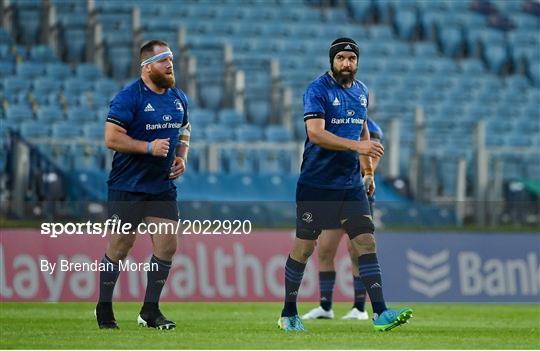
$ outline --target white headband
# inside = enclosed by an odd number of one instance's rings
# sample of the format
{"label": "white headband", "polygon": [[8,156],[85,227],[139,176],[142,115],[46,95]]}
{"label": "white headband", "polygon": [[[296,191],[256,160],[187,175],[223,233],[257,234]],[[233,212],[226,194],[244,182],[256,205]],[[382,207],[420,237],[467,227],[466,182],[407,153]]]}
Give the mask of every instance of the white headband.
{"label": "white headband", "polygon": [[170,56],[172,59],[173,57],[173,55],[171,51],[166,51],[156,55],[145,60],[141,63],[141,67],[142,67],[148,64],[152,63]]}

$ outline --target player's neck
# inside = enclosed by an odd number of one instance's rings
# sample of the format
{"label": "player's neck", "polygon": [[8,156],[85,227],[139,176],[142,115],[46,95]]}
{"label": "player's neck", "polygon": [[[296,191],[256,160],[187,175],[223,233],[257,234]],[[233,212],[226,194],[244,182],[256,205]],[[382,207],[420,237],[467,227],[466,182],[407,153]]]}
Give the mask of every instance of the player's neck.
{"label": "player's neck", "polygon": [[157,85],[153,83],[153,82],[149,77],[142,75],[141,74],[141,78],[146,86],[152,91],[153,91],[154,93],[161,94],[165,93],[167,89],[158,87]]}

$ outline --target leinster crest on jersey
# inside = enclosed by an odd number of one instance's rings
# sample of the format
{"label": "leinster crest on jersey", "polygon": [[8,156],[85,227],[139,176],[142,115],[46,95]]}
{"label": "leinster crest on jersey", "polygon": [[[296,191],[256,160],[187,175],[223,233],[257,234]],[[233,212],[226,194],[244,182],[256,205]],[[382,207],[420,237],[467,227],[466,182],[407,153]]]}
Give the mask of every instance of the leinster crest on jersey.
{"label": "leinster crest on jersey", "polygon": [[367,106],[367,99],[365,95],[360,95],[359,99],[361,106],[366,108]]}

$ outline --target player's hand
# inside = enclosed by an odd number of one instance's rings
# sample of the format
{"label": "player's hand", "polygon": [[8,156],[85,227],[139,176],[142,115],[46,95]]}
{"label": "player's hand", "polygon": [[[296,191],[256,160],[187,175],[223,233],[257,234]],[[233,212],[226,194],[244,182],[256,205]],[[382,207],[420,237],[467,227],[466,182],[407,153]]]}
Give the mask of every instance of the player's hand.
{"label": "player's hand", "polygon": [[383,145],[378,142],[369,140],[370,141],[366,140],[362,141],[358,141],[358,146],[356,151],[360,154],[363,155],[372,157],[381,158],[382,157],[384,153],[384,149]]}
{"label": "player's hand", "polygon": [[177,156],[174,160],[169,174],[169,178],[171,179],[175,179],[182,175],[185,172],[186,166],[184,158]]}
{"label": "player's hand", "polygon": [[373,175],[365,175],[363,179],[364,179],[364,183],[366,191],[369,196],[373,196],[376,187],[375,184],[375,180]]}
{"label": "player's hand", "polygon": [[155,139],[152,143],[152,155],[158,157],[167,157],[169,150],[170,141],[169,143],[170,138],[166,138],[168,139]]}

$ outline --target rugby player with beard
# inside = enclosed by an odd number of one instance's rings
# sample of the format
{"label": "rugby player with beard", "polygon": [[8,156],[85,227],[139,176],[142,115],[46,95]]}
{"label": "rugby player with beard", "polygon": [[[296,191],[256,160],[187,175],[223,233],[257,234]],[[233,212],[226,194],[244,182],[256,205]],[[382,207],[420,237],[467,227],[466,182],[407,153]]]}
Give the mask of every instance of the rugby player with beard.
{"label": "rugby player with beard", "polygon": [[[297,310],[297,299],[306,264],[315,247],[317,239],[323,230],[344,230],[358,255],[357,262],[361,279],[370,298],[373,310],[373,326],[375,330],[387,331],[404,323],[413,315],[410,307],[397,310],[387,308],[384,298],[380,266],[378,262],[372,217],[367,196],[373,194],[375,188],[372,158],[380,158],[384,152],[383,145],[370,139],[367,121],[369,94],[367,87],[355,78],[358,66],[359,49],[357,43],[349,38],[337,38],[329,48],[330,70],[311,83],[304,94],[304,118],[307,135],[305,143],[301,171],[296,190],[296,236],[285,266],[285,299],[278,327],[286,331],[305,331]],[[364,182],[362,182],[361,168],[364,172]]]}
{"label": "rugby player with beard", "polygon": [[[123,262],[134,244],[137,236],[136,229],[140,223],[163,223],[172,224],[167,228],[175,228],[179,218],[176,187],[173,181],[185,172],[191,128],[188,119],[188,103],[186,95],[176,87],[173,66],[173,55],[167,43],[160,40],[152,40],[143,45],[140,50],[141,77],[125,87],[112,99],[105,126],[105,145],[115,151],[108,181],[108,215],[110,219],[131,224],[130,234],[111,233],[108,246],[101,261],[108,269],[100,271],[99,298],[95,313],[99,329],[118,329],[112,306],[113,291]],[[162,314],[159,307],[160,296],[168,275],[177,246],[177,232],[162,232],[150,236],[153,250],[147,275],[147,284],[144,301],[137,320],[139,325],[161,329],[174,329],[177,325]]]}

